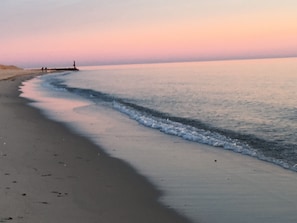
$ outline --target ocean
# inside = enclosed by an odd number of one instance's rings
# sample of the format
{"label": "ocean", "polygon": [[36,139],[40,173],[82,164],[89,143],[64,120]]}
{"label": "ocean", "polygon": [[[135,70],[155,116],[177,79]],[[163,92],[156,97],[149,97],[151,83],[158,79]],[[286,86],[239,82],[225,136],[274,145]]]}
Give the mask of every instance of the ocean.
{"label": "ocean", "polygon": [[[80,67],[80,72],[63,72],[44,75],[24,83],[22,88],[23,96],[35,101],[34,105],[42,109],[49,117],[68,123],[79,132],[97,143],[106,147],[117,147],[107,140],[112,140],[108,134],[112,135],[113,128],[119,120],[129,125],[118,134],[119,138],[129,132],[133,132],[134,136],[129,138],[135,142],[147,132],[154,134],[161,138],[170,136],[173,141],[210,146],[218,150],[227,150],[277,165],[290,171],[297,171],[297,93],[296,89],[297,79],[297,58],[284,58],[282,59],[265,59],[222,61],[170,63]],[[162,151],[162,145],[160,149],[151,148],[150,153],[157,153],[156,157],[146,158],[153,161],[145,161],[136,154],[135,150],[128,152],[114,148],[107,149],[110,154],[125,160],[145,175],[153,176],[153,181],[161,178],[151,166],[159,162],[158,168],[168,170],[165,166],[167,162],[161,159],[158,153],[162,153],[164,157],[171,152],[167,149]],[[194,151],[183,151],[182,146],[176,153],[187,154],[188,158],[183,156],[183,161],[192,160]],[[110,117],[110,121],[100,121],[100,114]],[[54,107],[50,101],[56,101]],[[129,150],[133,147],[130,143]],[[141,149],[139,153],[145,153]]]}

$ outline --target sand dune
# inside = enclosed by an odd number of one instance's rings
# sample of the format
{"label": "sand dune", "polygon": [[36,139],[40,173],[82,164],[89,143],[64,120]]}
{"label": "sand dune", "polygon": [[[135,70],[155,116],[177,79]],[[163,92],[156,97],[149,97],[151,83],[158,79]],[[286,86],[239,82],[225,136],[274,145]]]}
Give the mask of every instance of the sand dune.
{"label": "sand dune", "polygon": [[0,63],[0,70],[9,70],[13,69],[14,70],[20,70],[22,69],[13,65],[1,65]]}
{"label": "sand dune", "polygon": [[13,65],[1,65],[0,63],[0,80],[10,79],[19,76],[32,74],[36,74],[40,73],[40,70],[26,70]]}

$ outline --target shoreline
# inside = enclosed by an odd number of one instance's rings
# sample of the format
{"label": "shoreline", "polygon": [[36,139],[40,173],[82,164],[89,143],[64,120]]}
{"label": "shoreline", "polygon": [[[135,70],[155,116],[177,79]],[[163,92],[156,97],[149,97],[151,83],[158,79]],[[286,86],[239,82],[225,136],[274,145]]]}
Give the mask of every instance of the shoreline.
{"label": "shoreline", "polygon": [[118,159],[109,156],[99,147],[80,135],[76,134],[64,125],[48,119],[39,110],[28,105],[29,100],[19,97],[18,88],[24,80],[31,78],[36,74],[29,73],[10,76],[0,81],[0,104],[1,108],[0,115],[0,173],[3,179],[0,189],[1,200],[0,205],[0,222],[15,220],[21,222],[109,222],[130,222],[157,223],[176,222],[185,223],[189,221],[173,210],[161,204],[158,200],[162,194],[148,180],[139,174],[128,164]]}
{"label": "shoreline", "polygon": [[11,80],[19,77],[30,76],[35,76],[43,74],[40,70],[34,69],[25,70],[21,69],[0,69],[0,81]]}
{"label": "shoreline", "polygon": [[[191,142],[147,128],[104,106],[98,106],[96,112],[86,117],[81,101],[63,100],[63,95],[47,95],[26,85],[24,91],[33,93],[31,99],[20,98],[17,89],[21,82],[20,78],[13,78],[0,85],[0,104],[1,108],[0,119],[0,171],[4,183],[0,186],[1,196],[5,198],[0,204],[0,211],[5,210],[6,217],[0,216],[0,223],[17,218],[17,222],[41,222],[74,222],[175,222],[234,223],[239,221],[247,223],[288,223],[295,222],[297,218],[296,212],[297,202],[296,186],[297,182],[296,173],[272,164],[233,152]],[[15,211],[21,209],[20,215],[7,215],[9,208]],[[79,112],[73,112],[75,107],[80,107]],[[93,129],[98,137],[94,137]],[[30,149],[23,145],[31,145]],[[9,146],[11,150],[4,150]]]}

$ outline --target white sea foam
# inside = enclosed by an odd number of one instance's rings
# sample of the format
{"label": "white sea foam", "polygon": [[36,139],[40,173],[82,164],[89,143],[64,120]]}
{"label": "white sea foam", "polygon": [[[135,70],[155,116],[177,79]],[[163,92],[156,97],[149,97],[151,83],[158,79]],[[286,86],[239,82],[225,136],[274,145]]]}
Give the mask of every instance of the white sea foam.
{"label": "white sea foam", "polygon": [[[127,115],[141,124],[148,127],[159,130],[164,133],[180,137],[187,140],[217,147],[258,158],[258,159],[276,164],[285,168],[297,171],[296,163],[290,164],[284,160],[264,155],[261,149],[255,149],[246,143],[217,132],[194,127],[189,125],[164,118],[154,116],[145,111],[139,110],[122,103],[115,99],[112,104],[115,109]],[[62,74],[52,74],[42,78],[47,80],[42,82],[43,87],[58,92],[65,92],[69,91],[92,100],[101,99],[111,101],[113,100],[111,95],[99,93],[98,96],[96,91],[86,89],[72,88],[68,88],[68,86],[63,84],[59,78]],[[62,75],[66,75],[63,72]]]}
{"label": "white sea foam", "polygon": [[257,152],[247,145],[234,140],[220,134],[197,128],[167,119],[158,118],[153,116],[146,115],[141,112],[122,104],[117,102],[113,102],[113,107],[119,111],[127,115],[131,118],[137,121],[145,126],[160,130],[162,132],[172,135],[178,136],[190,141],[192,141],[217,147],[221,147],[228,150],[232,150],[236,152],[246,154],[252,156],[257,156]]}
{"label": "white sea foam", "polygon": [[186,140],[221,148],[246,155],[258,158],[258,159],[276,164],[284,168],[293,170],[297,172],[297,163],[295,166],[291,166],[283,160],[265,156],[260,152],[254,149],[250,146],[239,141],[235,139],[232,139],[218,133],[213,132],[197,128],[167,119],[164,119],[152,116],[139,111],[115,101],[113,103],[113,107],[117,110],[127,115],[132,119],[147,127],[157,129],[162,132],[168,134],[180,137]]}

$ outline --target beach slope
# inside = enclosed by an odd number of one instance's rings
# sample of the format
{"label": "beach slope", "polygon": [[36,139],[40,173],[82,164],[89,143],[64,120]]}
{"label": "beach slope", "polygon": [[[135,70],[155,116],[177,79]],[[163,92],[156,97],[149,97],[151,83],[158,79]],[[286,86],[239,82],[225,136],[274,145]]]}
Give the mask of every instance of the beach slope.
{"label": "beach slope", "polygon": [[161,194],[147,180],[138,174],[127,164],[117,159],[108,156],[99,148],[84,138],[76,134],[61,124],[48,120],[36,109],[27,105],[28,101],[19,97],[18,88],[22,81],[36,75],[20,69],[0,69],[0,119],[0,173],[1,177],[0,192],[0,222],[44,222],[60,222],[69,223],[82,222],[131,223],[135,222],[150,223],[169,223],[188,222],[185,218],[179,215],[171,209],[163,206],[157,200]]}

